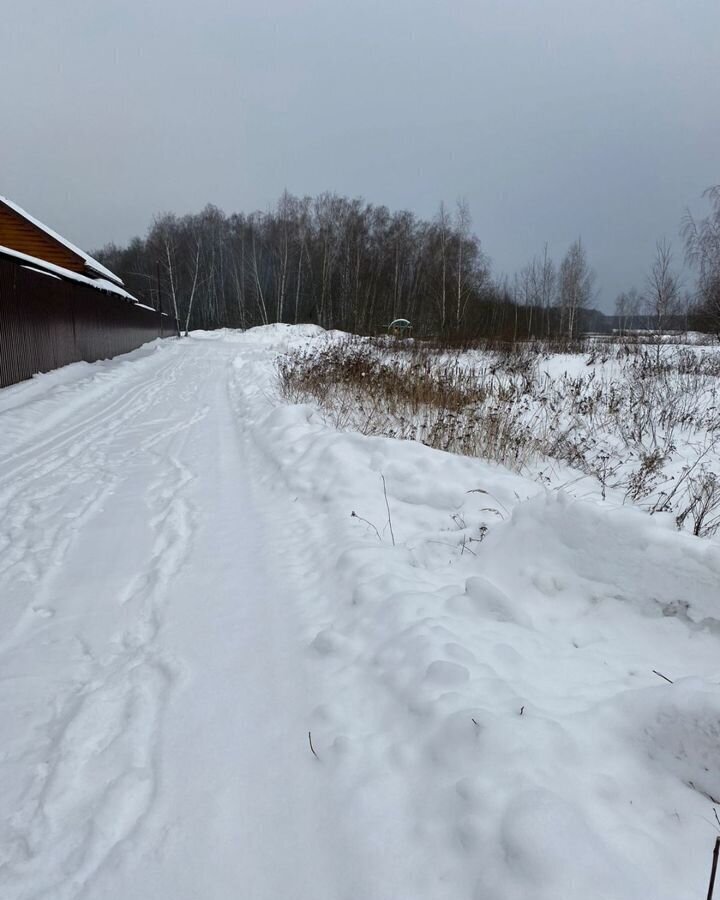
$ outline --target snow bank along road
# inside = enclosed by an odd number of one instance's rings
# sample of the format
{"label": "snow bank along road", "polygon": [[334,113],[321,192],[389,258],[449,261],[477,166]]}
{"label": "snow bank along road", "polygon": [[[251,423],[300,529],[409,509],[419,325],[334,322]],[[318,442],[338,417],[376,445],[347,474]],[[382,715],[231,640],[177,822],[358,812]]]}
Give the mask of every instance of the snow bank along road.
{"label": "snow bank along road", "polygon": [[[317,329],[274,326],[245,333],[220,332],[148,347],[110,363],[72,366],[1,392],[0,409],[0,898],[96,898],[386,900],[558,900],[565,897],[681,900],[704,896],[720,790],[720,543],[675,533],[671,522],[614,504],[580,499],[492,466],[409,443],[334,432],[307,406],[282,407],[273,397],[273,361],[290,342],[332,340]],[[391,541],[381,475],[385,477],[395,542]]]}

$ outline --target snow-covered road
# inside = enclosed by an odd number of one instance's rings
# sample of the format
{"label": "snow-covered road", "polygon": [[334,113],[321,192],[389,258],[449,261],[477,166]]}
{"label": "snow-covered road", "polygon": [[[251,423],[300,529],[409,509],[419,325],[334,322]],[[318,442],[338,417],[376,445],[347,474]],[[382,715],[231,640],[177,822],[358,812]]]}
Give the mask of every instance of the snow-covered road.
{"label": "snow-covered road", "polygon": [[0,642],[1,765],[0,894],[5,900],[25,898],[274,898],[283,896],[344,897],[335,875],[342,848],[336,820],[328,818],[307,736],[308,689],[294,605],[273,569],[281,548],[278,534],[267,534],[250,492],[251,473],[241,452],[240,423],[227,391],[235,350],[225,345],[200,341],[141,351],[33,395],[39,384],[22,385],[7,395],[0,465],[0,591],[3,627]]}
{"label": "snow-covered road", "polygon": [[309,405],[283,406],[273,392],[276,356],[293,343],[333,340],[319,329],[273,326],[244,333],[220,332],[149,346],[111,362],[68,367],[0,392],[0,899],[5,900],[545,900],[581,896],[589,900],[694,900],[706,888],[712,842],[720,827],[720,541],[678,533],[670,516],[654,516],[578,489],[555,490],[494,465],[395,440],[335,431]]}

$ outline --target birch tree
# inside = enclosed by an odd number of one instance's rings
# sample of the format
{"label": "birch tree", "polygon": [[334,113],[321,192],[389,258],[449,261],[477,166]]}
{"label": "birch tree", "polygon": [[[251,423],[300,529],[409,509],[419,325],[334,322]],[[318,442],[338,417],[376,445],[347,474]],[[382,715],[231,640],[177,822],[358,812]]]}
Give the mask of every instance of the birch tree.
{"label": "birch tree", "polygon": [[656,254],[646,280],[645,302],[646,310],[653,322],[653,328],[658,339],[668,327],[670,318],[679,313],[680,285],[679,279],[673,267],[671,245],[663,239],[656,244]]}
{"label": "birch tree", "polygon": [[720,185],[715,185],[704,192],[702,196],[710,202],[711,212],[706,218],[696,221],[688,211],[683,221],[681,231],[685,242],[686,260],[698,270],[697,294],[701,310],[715,334],[720,338]]}
{"label": "birch tree", "polygon": [[565,329],[568,340],[574,340],[577,336],[579,312],[589,306],[592,298],[595,274],[588,264],[585,249],[579,237],[569,248],[560,266],[559,281],[559,300],[561,311],[561,329]]}

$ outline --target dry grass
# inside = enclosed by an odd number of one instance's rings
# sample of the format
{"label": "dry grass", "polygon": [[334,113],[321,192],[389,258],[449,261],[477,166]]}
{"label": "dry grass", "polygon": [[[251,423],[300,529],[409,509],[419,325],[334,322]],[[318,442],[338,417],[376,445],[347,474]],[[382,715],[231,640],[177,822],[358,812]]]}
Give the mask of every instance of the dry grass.
{"label": "dry grass", "polygon": [[[351,337],[316,349],[291,352],[277,363],[282,397],[291,402],[313,402],[336,428],[420,441],[434,448],[499,462],[517,471],[543,460],[558,460],[598,479],[604,498],[607,487],[622,488],[629,500],[643,504],[650,512],[672,511],[680,525],[704,536],[720,529],[720,483],[714,471],[720,439],[720,354],[679,347],[648,348],[636,343],[579,343],[569,347],[537,342],[512,345],[490,344],[461,350],[419,342]],[[552,377],[543,366],[560,350],[586,357],[584,374]]]}

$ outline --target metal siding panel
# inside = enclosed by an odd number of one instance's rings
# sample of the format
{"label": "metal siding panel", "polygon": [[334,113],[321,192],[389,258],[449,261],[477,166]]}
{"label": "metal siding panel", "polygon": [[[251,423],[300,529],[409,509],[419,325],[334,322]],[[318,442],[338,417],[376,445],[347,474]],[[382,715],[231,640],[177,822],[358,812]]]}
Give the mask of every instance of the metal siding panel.
{"label": "metal siding panel", "polygon": [[7,258],[0,258],[0,387],[15,383],[33,375],[81,360],[92,362],[127,352],[154,338],[176,333],[173,320],[160,316],[157,312],[140,308],[121,298],[75,282],[55,279],[26,268]]}

